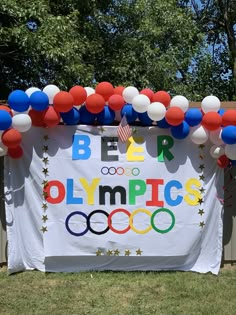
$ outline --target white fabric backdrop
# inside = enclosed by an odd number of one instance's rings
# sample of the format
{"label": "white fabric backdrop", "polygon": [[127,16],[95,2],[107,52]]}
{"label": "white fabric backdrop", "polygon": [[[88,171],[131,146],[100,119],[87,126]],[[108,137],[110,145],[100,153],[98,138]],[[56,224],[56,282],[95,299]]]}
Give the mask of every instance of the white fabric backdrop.
{"label": "white fabric backdrop", "polygon": [[[86,270],[189,270],[205,273],[210,272],[217,274],[220,268],[222,248],[222,206],[219,200],[222,196],[223,172],[209,155],[209,143],[200,148],[188,139],[180,140],[170,138],[169,131],[153,127],[137,127],[134,137],[142,137],[129,146],[127,155],[127,145],[116,141],[116,127],[68,126],[60,126],[51,129],[33,128],[23,135],[24,158],[17,160],[5,157],[5,188],[8,242],[8,264],[9,272],[36,269],[43,271],[61,271],[72,272]],[[107,217],[116,208],[126,209],[113,215],[111,220],[114,231],[129,229],[129,217],[136,210],[142,208],[145,212],[139,211],[131,221],[131,228],[125,233],[119,234],[108,228]],[[159,161],[160,147],[169,146],[173,139],[173,145],[169,150],[173,156],[172,160]],[[123,191],[123,200],[118,192],[110,199],[110,193],[102,193],[103,186],[118,187]],[[86,219],[91,212],[100,209],[108,214],[96,213],[91,216],[90,223],[91,230],[81,236],[87,229]],[[160,208],[153,221],[159,233],[150,226],[150,215]],[[120,174],[125,170],[124,175],[105,175],[107,166],[112,174],[115,167]],[[47,180],[47,193],[43,195],[43,187]],[[107,229],[106,233],[98,235],[92,232],[101,232]],[[112,137],[108,143],[106,137]],[[134,175],[129,173],[132,168]],[[168,136],[163,141],[162,136]]]}

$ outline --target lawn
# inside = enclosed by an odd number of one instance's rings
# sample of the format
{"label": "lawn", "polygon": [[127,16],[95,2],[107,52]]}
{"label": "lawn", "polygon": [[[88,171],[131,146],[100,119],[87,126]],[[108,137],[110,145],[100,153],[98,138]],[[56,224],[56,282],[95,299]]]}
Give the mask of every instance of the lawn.
{"label": "lawn", "polygon": [[58,315],[83,315],[87,314],[138,315],[162,314],[173,315],[183,314],[226,315],[236,314],[236,267],[223,267],[218,276],[188,272],[104,272],[62,273],[44,273],[36,271],[20,273],[8,276],[6,268],[0,268],[0,315],[18,314],[33,315],[43,314]]}

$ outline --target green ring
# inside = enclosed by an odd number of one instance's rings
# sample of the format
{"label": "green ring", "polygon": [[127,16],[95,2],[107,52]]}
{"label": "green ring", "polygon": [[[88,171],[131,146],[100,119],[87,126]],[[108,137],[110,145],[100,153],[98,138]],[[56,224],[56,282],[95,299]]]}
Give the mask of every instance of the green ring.
{"label": "green ring", "polygon": [[[167,233],[174,227],[175,223],[175,217],[173,213],[173,212],[168,209],[164,208],[160,208],[153,212],[152,216],[151,217],[151,224],[153,229],[157,232],[162,234]],[[154,224],[154,217],[159,213],[161,212],[165,212],[168,213],[171,217],[172,218],[172,222],[169,228],[164,230],[161,230],[157,228]]]}
{"label": "green ring", "polygon": [[[138,176],[140,173],[140,172],[139,168],[136,167],[132,169],[132,175],[134,176]],[[139,171],[138,172],[136,175],[133,171],[135,170]]]}

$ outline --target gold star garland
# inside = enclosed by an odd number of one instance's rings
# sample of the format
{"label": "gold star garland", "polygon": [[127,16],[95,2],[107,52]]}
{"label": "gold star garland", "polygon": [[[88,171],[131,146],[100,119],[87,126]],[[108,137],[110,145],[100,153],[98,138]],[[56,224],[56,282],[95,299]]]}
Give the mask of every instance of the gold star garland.
{"label": "gold star garland", "polygon": [[[126,256],[131,256],[132,253],[131,250],[127,249],[122,252],[118,249],[113,250],[109,249],[105,252],[104,253],[101,249],[97,249],[95,254],[97,255],[95,256],[124,256],[128,257]],[[142,256],[143,251],[139,248],[134,252],[136,252],[136,256]],[[46,215],[45,218],[46,216],[45,220],[48,219]]]}
{"label": "gold star garland", "polygon": [[[205,190],[207,190],[203,187],[205,178],[204,173],[205,168],[204,161],[204,153],[205,145],[203,144],[201,144],[197,147],[199,147],[199,153],[200,163],[199,167],[198,167],[201,173],[199,176],[199,180],[203,182],[201,187],[199,189],[201,196],[202,197],[198,198],[198,205],[200,206],[198,210],[198,214],[201,218],[201,221],[205,213],[204,210],[204,198]],[[203,221],[202,220],[199,224],[199,227],[203,228],[205,226],[205,222]]]}
{"label": "gold star garland", "polygon": [[48,184],[48,180],[46,178],[49,174],[49,171],[47,166],[49,163],[49,158],[47,155],[49,148],[47,144],[48,139],[49,141],[49,137],[48,135],[44,135],[43,138],[43,143],[42,150],[43,154],[42,161],[43,165],[42,172],[44,175],[45,179],[42,182],[42,189],[43,191],[42,196],[44,200],[43,199],[42,206],[43,212],[42,217],[43,225],[41,229],[42,233],[44,233],[48,231],[46,224],[48,220],[48,216],[47,216],[46,212],[48,208],[47,200],[48,194],[45,190]]}

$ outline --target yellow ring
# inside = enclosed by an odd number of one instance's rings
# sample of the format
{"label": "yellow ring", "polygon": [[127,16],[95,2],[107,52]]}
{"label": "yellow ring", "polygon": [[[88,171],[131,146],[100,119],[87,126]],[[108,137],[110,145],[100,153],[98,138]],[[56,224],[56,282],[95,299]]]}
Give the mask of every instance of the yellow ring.
{"label": "yellow ring", "polygon": [[[132,172],[131,168],[128,167],[126,168],[125,169],[124,173],[126,176],[131,176]],[[129,172],[126,171],[129,171]],[[129,173],[130,172],[130,173]]]}
{"label": "yellow ring", "polygon": [[134,227],[133,223],[133,219],[134,215],[135,215],[140,212],[146,213],[150,218],[152,215],[151,211],[148,210],[144,208],[140,208],[135,210],[131,213],[131,215],[129,219],[129,223],[131,230],[132,230],[138,234],[145,234],[149,232],[152,228],[151,224],[150,223],[149,227],[143,230],[139,230]]}

